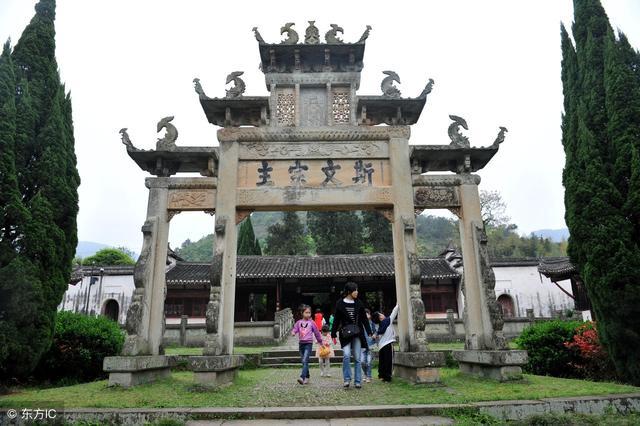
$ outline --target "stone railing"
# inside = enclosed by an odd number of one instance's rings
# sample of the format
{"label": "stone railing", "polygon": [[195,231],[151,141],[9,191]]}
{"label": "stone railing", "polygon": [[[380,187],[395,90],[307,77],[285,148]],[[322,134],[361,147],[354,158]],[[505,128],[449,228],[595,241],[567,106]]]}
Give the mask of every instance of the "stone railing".
{"label": "stone railing", "polygon": [[274,318],[273,337],[276,341],[280,341],[285,340],[292,328],[294,324],[293,312],[290,308],[286,308],[279,311],[275,312]]}

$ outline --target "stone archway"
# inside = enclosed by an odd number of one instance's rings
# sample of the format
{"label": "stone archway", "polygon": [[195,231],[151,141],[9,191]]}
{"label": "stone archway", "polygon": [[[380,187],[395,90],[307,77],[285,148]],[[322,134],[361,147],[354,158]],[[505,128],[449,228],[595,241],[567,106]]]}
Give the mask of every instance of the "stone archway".
{"label": "stone archway", "polygon": [[104,316],[116,322],[118,322],[119,317],[120,309],[119,305],[117,301],[113,299],[109,299],[104,303],[102,311]]}

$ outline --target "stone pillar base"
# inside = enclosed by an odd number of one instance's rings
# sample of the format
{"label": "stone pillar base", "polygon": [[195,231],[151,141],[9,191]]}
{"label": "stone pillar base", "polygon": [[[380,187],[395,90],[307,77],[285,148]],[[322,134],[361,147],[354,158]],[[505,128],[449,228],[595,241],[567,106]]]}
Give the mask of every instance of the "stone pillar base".
{"label": "stone pillar base", "polygon": [[425,352],[396,352],[394,355],[394,374],[397,376],[415,384],[425,384],[440,383],[439,367],[445,366],[445,358],[444,353],[427,351]]}
{"label": "stone pillar base", "polygon": [[105,357],[102,370],[109,373],[109,386],[120,386],[127,388],[141,384],[154,381],[171,376],[171,371],[167,357],[163,355],[155,355],[151,356],[127,356]]}
{"label": "stone pillar base", "polygon": [[522,350],[463,350],[459,351],[453,351],[453,356],[459,363],[459,367],[461,372],[484,378],[494,379],[502,382],[522,379],[522,365],[527,364],[527,352]]}
{"label": "stone pillar base", "polygon": [[194,379],[195,383],[201,386],[214,387],[232,383],[237,374],[238,369],[244,364],[245,359],[244,355],[219,355],[217,356],[193,356],[189,358],[190,367],[194,374]]}

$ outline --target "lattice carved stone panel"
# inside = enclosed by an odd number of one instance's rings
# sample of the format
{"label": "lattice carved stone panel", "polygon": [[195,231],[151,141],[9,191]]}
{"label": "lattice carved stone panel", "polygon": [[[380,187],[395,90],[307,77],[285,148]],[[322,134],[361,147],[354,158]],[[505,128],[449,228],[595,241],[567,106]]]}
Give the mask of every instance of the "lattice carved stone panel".
{"label": "lattice carved stone panel", "polygon": [[456,187],[444,186],[435,186],[431,187],[414,187],[414,204],[415,208],[443,208],[456,207],[460,205],[458,190]]}
{"label": "lattice carved stone panel", "polygon": [[276,101],[276,113],[278,125],[283,126],[295,126],[295,94],[291,91],[284,91],[277,93]]}
{"label": "lattice carved stone panel", "polygon": [[350,100],[350,93],[347,91],[341,90],[337,90],[333,92],[332,107],[332,118],[334,124],[350,124],[350,115],[351,111]]}

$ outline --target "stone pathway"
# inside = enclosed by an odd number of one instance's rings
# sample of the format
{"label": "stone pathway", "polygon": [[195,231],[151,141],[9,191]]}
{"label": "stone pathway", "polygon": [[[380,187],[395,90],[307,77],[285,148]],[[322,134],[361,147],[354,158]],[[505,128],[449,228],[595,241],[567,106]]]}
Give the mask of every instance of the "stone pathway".
{"label": "stone pathway", "polygon": [[303,424],[306,426],[366,426],[385,425],[392,426],[396,425],[409,426],[444,425],[454,425],[453,419],[436,416],[408,416],[406,417],[383,417],[375,418],[367,417],[336,419],[319,419],[297,420],[227,420],[205,421],[187,421],[186,426],[256,426],[296,425]]}

